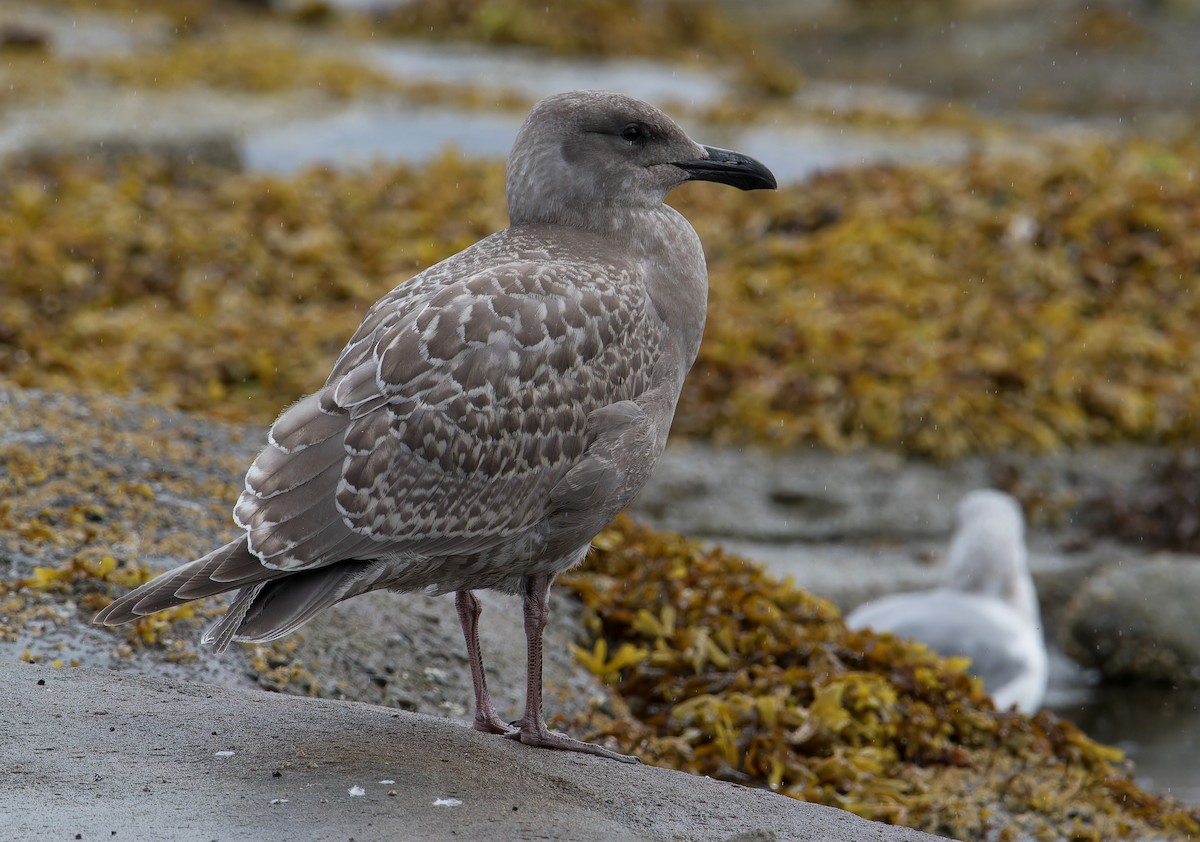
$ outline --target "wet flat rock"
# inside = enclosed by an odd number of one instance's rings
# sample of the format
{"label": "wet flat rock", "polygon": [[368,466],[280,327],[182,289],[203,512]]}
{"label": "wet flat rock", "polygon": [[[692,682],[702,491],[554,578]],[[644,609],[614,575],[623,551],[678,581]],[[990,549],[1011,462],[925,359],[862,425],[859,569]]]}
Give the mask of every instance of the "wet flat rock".
{"label": "wet flat rock", "polygon": [[460,723],[363,704],[296,697],[183,682],[166,682],[114,672],[2,663],[0,683],[8,689],[0,737],[6,747],[6,806],[0,814],[0,838],[69,838],[271,840],[306,838],[373,840],[417,839],[718,840],[751,833],[747,838],[869,842],[938,838],[910,830],[869,822],[839,810],[800,802],[766,792],[647,766],[630,766],[583,755],[537,750],[473,731]]}

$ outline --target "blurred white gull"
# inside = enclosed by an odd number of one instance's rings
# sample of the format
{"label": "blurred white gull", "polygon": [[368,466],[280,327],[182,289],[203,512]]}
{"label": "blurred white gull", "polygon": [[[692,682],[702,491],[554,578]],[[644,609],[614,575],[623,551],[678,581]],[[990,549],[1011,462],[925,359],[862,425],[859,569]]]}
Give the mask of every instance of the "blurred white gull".
{"label": "blurred white gull", "polygon": [[932,590],[892,595],[860,605],[845,619],[850,628],[870,628],[921,641],[943,656],[964,656],[971,659],[970,672],[980,678],[1000,710],[1015,705],[1022,712],[1033,713],[1041,706],[1048,680],[1048,662],[1035,587],[1028,568],[1021,508],[1011,496],[994,490],[978,490],[967,494],[957,506],[957,528],[950,546],[944,586]]}

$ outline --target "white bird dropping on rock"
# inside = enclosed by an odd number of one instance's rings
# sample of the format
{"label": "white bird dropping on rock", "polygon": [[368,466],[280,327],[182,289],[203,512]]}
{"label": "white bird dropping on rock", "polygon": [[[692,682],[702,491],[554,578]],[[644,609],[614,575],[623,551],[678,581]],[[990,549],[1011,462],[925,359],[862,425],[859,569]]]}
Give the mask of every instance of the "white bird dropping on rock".
{"label": "white bird dropping on rock", "polygon": [[845,618],[849,627],[889,631],[924,643],[943,656],[965,656],[971,660],[969,671],[981,679],[1000,710],[1014,705],[1030,714],[1041,706],[1048,680],[1048,662],[1035,587],[1028,568],[1023,518],[1019,504],[1010,496],[999,491],[979,490],[967,494],[957,507],[957,528],[950,545],[944,586],[933,590],[892,595],[861,605]]}
{"label": "white bird dropping on rock", "polygon": [[[737,153],[698,145],[659,109],[621,94],[578,91],[551,96],[535,106],[518,133],[506,171],[510,226],[397,286],[370,309],[321,389],[284,411],[271,428],[268,444],[249,469],[233,518],[245,533],[204,557],[160,576],[114,602],[94,620],[111,626],[196,599],[236,590],[236,598],[203,640],[221,651],[233,640],[263,642],[281,638],[336,602],[376,589],[454,591],[475,690],[474,727],[534,745],[635,760],[548,730],[542,714],[542,641],[550,585],[558,574],[580,563],[592,540],[643,487],[665,445],[683,381],[697,354],[706,317],[707,271],[699,238],[685,219],[663,202],[670,190],[689,180],[717,181],[745,190],[776,187],[775,179],[761,163]],[[526,710],[514,727],[500,719],[489,697],[479,649],[477,588],[495,588],[522,597],[528,648]]]}

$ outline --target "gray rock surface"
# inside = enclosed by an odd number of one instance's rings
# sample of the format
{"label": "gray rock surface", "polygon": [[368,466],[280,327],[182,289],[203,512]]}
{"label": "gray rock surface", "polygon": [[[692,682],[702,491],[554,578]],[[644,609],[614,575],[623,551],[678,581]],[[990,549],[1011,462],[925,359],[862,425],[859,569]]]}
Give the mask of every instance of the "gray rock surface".
{"label": "gray rock surface", "polygon": [[356,841],[413,839],[718,840],[730,838],[881,842],[938,838],[910,830],[868,822],[848,813],[757,790],[647,766],[630,766],[588,756],[532,749],[449,721],[360,703],[319,700],[84,669],[62,669],[0,662],[0,686],[7,688],[0,734],[5,770],[5,802],[0,814],[0,839],[238,840],[351,839]]}
{"label": "gray rock surface", "polygon": [[[451,596],[431,597],[421,594],[372,593],[338,605],[313,620],[298,636],[295,655],[325,686],[316,688],[322,697],[351,699],[470,721],[472,691],[464,644]],[[481,635],[490,692],[499,713],[510,721],[519,717],[524,705],[526,653],[521,606],[516,597],[486,591],[476,594],[483,604]],[[578,603],[560,593],[551,592],[551,619],[545,634],[544,670],[546,715],[582,713],[605,696],[590,673],[580,667],[569,645],[586,637],[579,623]]]}
{"label": "gray rock surface", "polygon": [[1162,554],[1151,559],[1138,559],[1106,568],[1086,582],[1067,609],[1061,637],[1067,652],[1080,663],[1098,668],[1106,678],[1116,681],[1149,681],[1177,685],[1200,685],[1200,625],[1195,614],[1200,602],[1200,566],[1193,557]]}

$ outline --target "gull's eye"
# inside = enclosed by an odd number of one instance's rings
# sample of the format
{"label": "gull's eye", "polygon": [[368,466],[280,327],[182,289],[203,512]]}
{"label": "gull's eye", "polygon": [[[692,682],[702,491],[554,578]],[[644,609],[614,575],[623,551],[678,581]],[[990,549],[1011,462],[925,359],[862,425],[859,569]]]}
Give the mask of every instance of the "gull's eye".
{"label": "gull's eye", "polygon": [[649,131],[644,127],[636,123],[626,126],[620,133],[621,138],[631,144],[640,144],[650,137]]}

